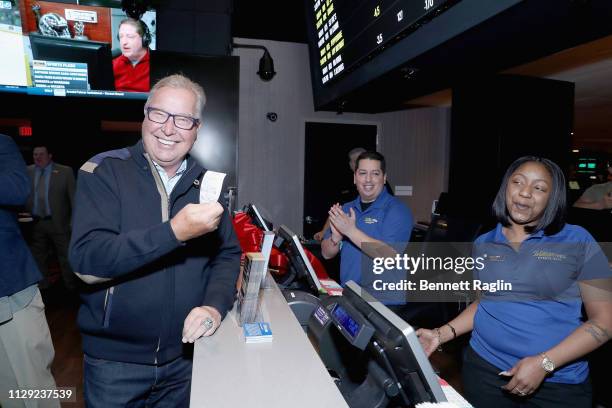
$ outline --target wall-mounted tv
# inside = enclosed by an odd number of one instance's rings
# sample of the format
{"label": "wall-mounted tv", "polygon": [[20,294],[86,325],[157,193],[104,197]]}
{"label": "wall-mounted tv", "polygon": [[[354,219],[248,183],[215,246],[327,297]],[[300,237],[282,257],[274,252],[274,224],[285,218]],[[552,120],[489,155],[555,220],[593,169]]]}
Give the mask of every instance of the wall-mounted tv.
{"label": "wall-mounted tv", "polygon": [[438,15],[459,0],[427,0],[417,1],[411,0],[389,1],[321,0],[311,0],[310,16],[316,30],[317,48],[321,73],[320,77],[321,85],[352,69],[362,61],[396,42],[421,26],[425,21]]}
{"label": "wall-mounted tv", "polygon": [[611,34],[612,2],[607,0],[573,1],[543,0],[398,0],[391,1],[348,0],[304,0],[315,110],[332,110],[338,112],[360,112],[375,113],[406,109],[411,99],[456,86],[470,79],[478,79]]}
{"label": "wall-mounted tv", "polygon": [[518,60],[536,52],[546,52],[552,47],[545,44],[532,47],[531,37],[521,30],[519,38],[515,29],[518,22],[532,21],[529,26],[536,33],[545,32],[544,23],[556,29],[560,22],[567,22],[566,15],[572,15],[571,6],[556,7],[558,2],[551,0],[402,0],[392,1],[304,0],[305,4],[313,93],[315,109],[372,113],[392,110],[405,109],[404,101],[448,87],[469,75],[496,72],[505,67],[516,65]]}
{"label": "wall-mounted tv", "polygon": [[156,12],[152,10],[146,11],[140,19],[126,22],[127,16],[121,8],[121,0],[94,1],[55,1],[13,0],[0,2],[0,42],[2,49],[2,63],[0,67],[0,91],[40,95],[146,99],[150,86],[150,50],[156,50]]}

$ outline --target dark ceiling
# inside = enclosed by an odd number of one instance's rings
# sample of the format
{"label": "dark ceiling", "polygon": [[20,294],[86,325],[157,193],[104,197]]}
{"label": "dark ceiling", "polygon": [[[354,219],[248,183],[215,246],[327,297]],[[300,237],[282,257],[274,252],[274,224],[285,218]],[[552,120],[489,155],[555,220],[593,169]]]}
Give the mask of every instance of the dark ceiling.
{"label": "dark ceiling", "polygon": [[[611,152],[609,121],[612,104],[612,92],[608,86],[612,80],[612,36],[603,37],[612,33],[612,0],[571,0],[545,1],[524,1],[545,8],[539,12],[517,12],[515,16],[493,22],[462,36],[454,42],[425,54],[410,63],[421,65],[422,70],[418,76],[407,81],[402,69],[394,70],[347,96],[348,102],[353,105],[351,111],[373,112],[395,110],[424,106],[450,106],[451,93],[450,89],[459,76],[466,74],[466,69],[460,69],[464,63],[471,70],[478,61],[486,61],[476,71],[486,68],[492,73],[509,68],[507,72],[570,81],[576,83],[576,95],[575,146]],[[252,0],[233,0],[232,35],[238,37],[307,43],[305,5],[303,0],[257,2]],[[479,45],[480,50],[474,51],[467,62],[452,56],[455,48],[465,58],[469,47]],[[457,74],[449,76],[450,67],[457,69]],[[588,42],[601,37],[605,39],[592,43]],[[571,48],[583,43],[589,44],[576,48]],[[445,91],[431,94],[440,88]],[[489,47],[481,46],[489,42]]]}
{"label": "dark ceiling", "polygon": [[263,2],[251,0],[234,0],[232,22],[232,35],[236,37],[262,39],[291,42],[307,43],[305,16],[305,5],[303,0],[268,0]]}

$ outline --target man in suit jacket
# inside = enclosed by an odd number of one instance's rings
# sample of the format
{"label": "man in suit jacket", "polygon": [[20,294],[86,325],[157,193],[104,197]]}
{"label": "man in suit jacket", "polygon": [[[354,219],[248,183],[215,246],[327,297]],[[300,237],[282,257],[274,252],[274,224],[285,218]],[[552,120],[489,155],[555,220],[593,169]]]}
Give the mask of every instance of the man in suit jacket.
{"label": "man in suit jacket", "polygon": [[41,145],[34,148],[33,153],[34,164],[27,167],[31,181],[32,193],[28,201],[28,207],[34,219],[31,240],[31,250],[45,279],[41,284],[43,288],[49,285],[47,265],[50,243],[54,247],[61,269],[64,282],[69,289],[75,289],[76,279],[70,267],[67,257],[71,226],[71,218],[75,186],[74,171],[69,167],[53,162],[52,155],[47,146]]}
{"label": "man in suit jacket", "polygon": [[0,134],[0,406],[31,406],[60,408],[58,399],[24,400],[15,399],[17,390],[54,390],[56,386],[50,368],[54,355],[54,350],[44,310],[44,305],[37,284],[42,277],[21,234],[17,221],[17,210],[26,203],[30,188],[24,161],[16,145],[10,137]]}

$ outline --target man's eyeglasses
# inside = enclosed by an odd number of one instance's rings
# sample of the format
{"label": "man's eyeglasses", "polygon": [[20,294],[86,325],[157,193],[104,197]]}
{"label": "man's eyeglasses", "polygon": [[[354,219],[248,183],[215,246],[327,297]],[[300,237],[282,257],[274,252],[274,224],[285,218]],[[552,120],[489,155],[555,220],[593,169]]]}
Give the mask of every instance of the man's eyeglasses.
{"label": "man's eyeglasses", "polygon": [[151,107],[147,107],[145,110],[145,114],[150,121],[160,124],[165,124],[171,116],[174,126],[180,129],[186,130],[190,130],[199,125],[201,120],[188,116],[171,114],[163,110],[157,108]]}

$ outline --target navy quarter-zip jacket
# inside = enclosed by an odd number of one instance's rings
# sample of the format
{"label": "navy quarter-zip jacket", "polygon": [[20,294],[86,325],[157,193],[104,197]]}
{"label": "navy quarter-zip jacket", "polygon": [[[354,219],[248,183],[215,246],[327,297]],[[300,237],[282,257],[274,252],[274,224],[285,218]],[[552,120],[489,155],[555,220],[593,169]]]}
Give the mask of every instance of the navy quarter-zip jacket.
{"label": "navy quarter-zip jacket", "polygon": [[77,185],[70,252],[70,261],[75,272],[81,279],[90,284],[89,290],[81,295],[82,303],[77,317],[82,336],[84,352],[93,357],[117,361],[145,364],[162,364],[180,356],[183,350],[182,331],[184,321],[189,312],[196,306],[208,305],[216,308],[223,317],[233,305],[241,252],[227,209],[217,230],[183,243],[177,240],[168,221],[188,203],[199,203],[199,185],[206,170],[197,164],[193,158],[188,157],[187,169],[168,198],[156,170],[147,157],[141,141],[132,147],[102,153],[92,158],[80,168]]}

